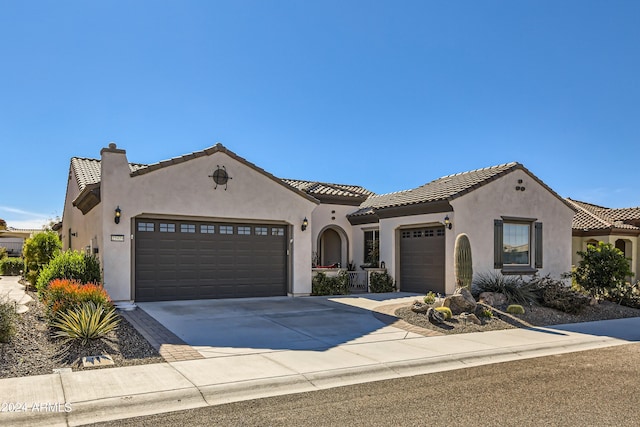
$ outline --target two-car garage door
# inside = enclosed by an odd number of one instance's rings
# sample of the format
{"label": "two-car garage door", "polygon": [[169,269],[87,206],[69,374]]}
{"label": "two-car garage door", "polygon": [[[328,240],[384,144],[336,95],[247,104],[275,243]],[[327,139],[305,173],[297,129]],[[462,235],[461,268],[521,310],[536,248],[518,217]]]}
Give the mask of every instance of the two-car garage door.
{"label": "two-car garage door", "polygon": [[137,219],[135,226],[135,299],[140,302],[149,301],[275,296],[287,295],[287,229],[286,225],[262,224],[244,224],[177,220]]}

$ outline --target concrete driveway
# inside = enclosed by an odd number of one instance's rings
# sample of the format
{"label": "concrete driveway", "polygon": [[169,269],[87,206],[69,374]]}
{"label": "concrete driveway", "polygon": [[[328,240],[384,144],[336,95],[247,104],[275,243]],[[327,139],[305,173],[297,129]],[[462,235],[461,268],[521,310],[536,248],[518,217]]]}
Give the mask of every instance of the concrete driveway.
{"label": "concrete driveway", "polygon": [[205,357],[212,357],[269,352],[281,350],[300,350],[325,351],[340,345],[354,343],[388,341],[421,336],[389,325],[384,315],[374,314],[373,309],[382,305],[412,301],[418,295],[407,293],[390,293],[335,297],[283,297],[239,299],[156,302],[139,303],[138,306]]}

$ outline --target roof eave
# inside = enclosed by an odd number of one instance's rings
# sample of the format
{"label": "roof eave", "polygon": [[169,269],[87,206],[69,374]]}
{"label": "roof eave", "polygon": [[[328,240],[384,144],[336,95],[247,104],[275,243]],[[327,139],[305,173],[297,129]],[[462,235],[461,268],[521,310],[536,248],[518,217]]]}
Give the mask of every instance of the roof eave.
{"label": "roof eave", "polygon": [[88,184],[72,202],[73,206],[76,207],[85,215],[100,203],[101,199],[100,190],[100,183],[94,183],[92,184]]}

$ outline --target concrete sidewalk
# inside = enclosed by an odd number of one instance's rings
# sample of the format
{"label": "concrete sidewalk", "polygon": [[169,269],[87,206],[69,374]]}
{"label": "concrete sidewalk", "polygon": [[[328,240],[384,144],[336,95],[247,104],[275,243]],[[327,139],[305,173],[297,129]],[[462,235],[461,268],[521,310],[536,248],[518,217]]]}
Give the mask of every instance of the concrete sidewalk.
{"label": "concrete sidewalk", "polygon": [[302,350],[284,350],[146,365],[8,379],[0,380],[0,425],[58,426],[76,425],[193,408],[278,395],[310,391],[352,384],[410,376],[528,358],[621,345],[640,340],[640,318],[625,319],[556,326],[552,328],[514,329],[458,335],[427,337],[407,332],[405,338],[370,342],[364,339],[320,351]]}
{"label": "concrete sidewalk", "polygon": [[33,300],[29,295],[25,293],[25,286],[19,283],[20,277],[18,276],[0,276],[0,302],[5,298],[16,303],[16,311],[19,313],[25,313],[28,309],[27,304]]}

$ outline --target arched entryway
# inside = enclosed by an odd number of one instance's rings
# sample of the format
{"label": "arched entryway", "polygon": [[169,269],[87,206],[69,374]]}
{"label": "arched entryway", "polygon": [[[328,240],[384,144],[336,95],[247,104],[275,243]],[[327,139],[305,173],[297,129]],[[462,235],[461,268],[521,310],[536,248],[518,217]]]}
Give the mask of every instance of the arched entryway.
{"label": "arched entryway", "polygon": [[348,242],[346,234],[342,228],[335,226],[328,226],[322,230],[318,236],[317,248],[319,266],[327,266],[338,265],[342,267],[346,267],[348,263]]}
{"label": "arched entryway", "polygon": [[624,239],[617,239],[615,242],[615,247],[621,251],[624,255],[626,259],[631,257],[631,248],[632,244],[630,240]]}

